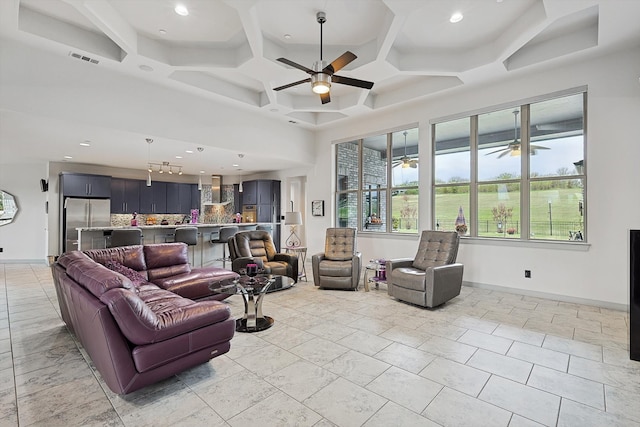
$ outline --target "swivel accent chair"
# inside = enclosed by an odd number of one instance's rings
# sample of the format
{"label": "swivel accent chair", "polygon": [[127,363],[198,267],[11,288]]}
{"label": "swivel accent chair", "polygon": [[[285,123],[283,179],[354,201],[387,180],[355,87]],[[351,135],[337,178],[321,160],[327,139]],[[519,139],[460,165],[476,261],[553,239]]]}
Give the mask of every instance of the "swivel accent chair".
{"label": "swivel accent chair", "polygon": [[314,281],[315,285],[321,288],[342,289],[357,290],[360,279],[361,269],[361,253],[357,252],[356,247],[356,229],[352,228],[328,228],[326,232],[325,249],[324,253],[316,254],[312,256],[312,265]]}
{"label": "swivel accent chair", "polygon": [[439,306],[460,294],[464,267],[461,263],[455,263],[459,244],[459,237],[456,232],[434,231],[427,230],[422,232],[417,253],[414,258],[387,260],[386,265],[387,286],[389,295],[403,301],[429,308]]}

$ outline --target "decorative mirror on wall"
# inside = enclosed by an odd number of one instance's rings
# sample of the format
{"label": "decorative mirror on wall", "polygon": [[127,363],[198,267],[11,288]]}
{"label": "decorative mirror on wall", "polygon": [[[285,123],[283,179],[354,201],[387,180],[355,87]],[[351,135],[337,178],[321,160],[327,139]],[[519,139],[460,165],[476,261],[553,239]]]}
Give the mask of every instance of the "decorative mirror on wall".
{"label": "decorative mirror on wall", "polygon": [[15,218],[18,212],[18,208],[17,203],[14,196],[7,192],[0,190],[0,226],[8,224],[12,222]]}

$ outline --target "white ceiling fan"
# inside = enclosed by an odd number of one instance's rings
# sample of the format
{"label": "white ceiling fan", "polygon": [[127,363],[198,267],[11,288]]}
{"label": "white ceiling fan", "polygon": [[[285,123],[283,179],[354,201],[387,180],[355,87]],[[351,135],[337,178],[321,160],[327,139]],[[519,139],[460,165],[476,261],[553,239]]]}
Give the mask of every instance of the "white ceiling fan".
{"label": "white ceiling fan", "polygon": [[[521,154],[521,141],[518,140],[517,129],[517,119],[519,112],[517,109],[512,112],[514,115],[514,140],[508,144],[506,148],[501,148],[484,155],[489,155],[497,153],[502,153],[497,156],[498,159],[503,157],[509,154],[513,157],[520,156]],[[531,155],[536,155],[537,150],[542,149],[548,150],[550,148],[546,147],[537,145],[530,144],[530,149]]]}
{"label": "white ceiling fan", "polygon": [[403,131],[404,139],[404,155],[397,161],[393,163],[393,167],[401,165],[402,168],[417,168],[418,164],[418,159],[413,159],[407,156],[407,137],[408,131]]}

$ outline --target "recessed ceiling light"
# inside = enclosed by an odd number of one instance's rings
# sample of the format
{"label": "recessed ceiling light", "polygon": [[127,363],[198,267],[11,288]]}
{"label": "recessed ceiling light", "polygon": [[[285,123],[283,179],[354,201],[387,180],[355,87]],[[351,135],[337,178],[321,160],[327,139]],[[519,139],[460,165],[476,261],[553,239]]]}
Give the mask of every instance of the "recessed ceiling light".
{"label": "recessed ceiling light", "polygon": [[232,164],[232,167],[239,167],[239,165],[237,164]]}
{"label": "recessed ceiling light", "polygon": [[200,170],[199,172],[200,174],[204,174],[206,172],[204,170]]}
{"label": "recessed ceiling light", "polygon": [[149,72],[153,71],[153,68],[150,66],[143,64],[139,66],[139,70],[140,69],[143,71]]}
{"label": "recessed ceiling light", "polygon": [[71,159],[74,157],[66,155],[65,154],[64,159]]}
{"label": "recessed ceiling light", "polygon": [[189,12],[187,8],[182,4],[177,4],[174,9],[175,13],[176,13],[181,16],[185,16],[189,15]]}
{"label": "recessed ceiling light", "polygon": [[462,13],[458,12],[455,12],[450,18],[450,22],[452,23],[456,23],[461,21],[463,18],[463,17]]}
{"label": "recessed ceiling light", "polygon": [[182,159],[183,157],[179,155],[176,155],[175,158],[178,159]]}
{"label": "recessed ceiling light", "polygon": [[78,145],[85,147],[89,147],[90,146],[90,142],[88,141],[84,141],[86,142],[82,142]]}
{"label": "recessed ceiling light", "polygon": [[164,29],[160,29],[158,30],[159,34],[164,35],[168,34],[166,33],[168,32]]}
{"label": "recessed ceiling light", "polygon": [[189,154],[193,154],[194,152],[191,150],[186,150],[185,152]]}
{"label": "recessed ceiling light", "polygon": [[284,39],[289,40],[293,37],[289,34],[284,34]]}

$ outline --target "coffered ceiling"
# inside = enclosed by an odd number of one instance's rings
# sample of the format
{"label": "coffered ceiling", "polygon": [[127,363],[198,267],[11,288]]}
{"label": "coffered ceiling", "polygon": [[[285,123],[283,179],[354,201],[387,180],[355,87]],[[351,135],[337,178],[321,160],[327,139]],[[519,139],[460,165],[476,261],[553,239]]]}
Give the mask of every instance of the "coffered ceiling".
{"label": "coffered ceiling", "polygon": [[[253,112],[285,123],[291,121],[310,131],[377,110],[392,108],[461,86],[482,84],[524,69],[552,67],[558,62],[578,59],[637,44],[640,39],[640,0],[218,0],[4,0],[0,1],[1,37],[5,61],[21,51],[27,56],[34,47],[49,54],[40,58],[39,69],[17,71],[8,65],[0,83],[5,87],[38,73],[65,73],[57,64],[64,60],[67,67],[84,67],[83,73],[117,74],[149,83],[139,86],[140,98],[153,98],[153,88],[160,86],[190,97],[210,100],[227,108]],[[275,60],[281,56],[309,68],[320,58],[320,27],[316,20],[317,11],[325,11],[323,60],[331,61],[349,49],[358,57],[338,73],[343,76],[375,82],[371,91],[333,83],[330,103],[323,105],[308,83],[277,92],[273,88],[309,77],[303,72]],[[28,121],[30,112],[1,101],[2,123],[10,128],[12,123]],[[42,121],[42,127],[51,126],[51,132],[70,132],[52,118]],[[115,123],[99,123],[104,130],[126,134],[130,130]],[[170,132],[165,137],[198,144],[199,138]],[[211,148],[232,160],[233,148],[212,144]],[[188,16],[178,15],[174,9],[179,2],[188,9]],[[463,19],[455,24],[448,21],[454,12],[463,13]],[[292,167],[305,163],[281,161],[277,167]]]}

